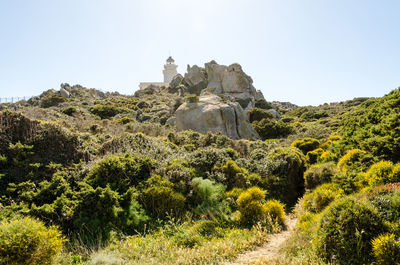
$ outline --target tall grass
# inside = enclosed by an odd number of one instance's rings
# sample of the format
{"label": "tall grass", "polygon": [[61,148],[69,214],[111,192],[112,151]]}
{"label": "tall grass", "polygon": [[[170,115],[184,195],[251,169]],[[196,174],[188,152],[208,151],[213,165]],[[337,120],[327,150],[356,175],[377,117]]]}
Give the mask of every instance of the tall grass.
{"label": "tall grass", "polygon": [[223,261],[232,260],[244,251],[251,249],[264,243],[268,232],[260,226],[256,226],[251,229],[221,228],[217,227],[215,230],[205,234],[195,228],[196,224],[183,224],[181,228],[163,229],[152,234],[132,236],[118,242],[115,242],[105,249],[92,253],[87,264],[135,264],[139,265],[160,264],[217,264]]}

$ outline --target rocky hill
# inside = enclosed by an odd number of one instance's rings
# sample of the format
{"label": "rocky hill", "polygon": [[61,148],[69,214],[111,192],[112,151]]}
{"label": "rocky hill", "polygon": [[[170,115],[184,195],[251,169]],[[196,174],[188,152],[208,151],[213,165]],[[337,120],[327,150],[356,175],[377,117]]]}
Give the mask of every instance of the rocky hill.
{"label": "rocky hill", "polygon": [[[285,229],[285,215],[294,211],[299,223],[277,264],[329,264],[333,261],[339,264],[391,264],[398,259],[398,223],[400,219],[399,112],[400,93],[398,89],[381,98],[357,98],[348,101],[317,106],[298,106],[285,102],[269,102],[253,87],[251,78],[236,64],[225,66],[210,62],[204,68],[192,65],[184,76],[175,76],[169,86],[160,88],[150,87],[138,91],[132,96],[103,92],[78,85],[61,84],[60,90],[50,90],[28,100],[0,105],[0,264],[77,264],[219,264],[233,259],[245,251],[264,244],[268,234]],[[385,247],[389,245],[393,252],[383,255]],[[272,263],[260,260],[257,264]]]}

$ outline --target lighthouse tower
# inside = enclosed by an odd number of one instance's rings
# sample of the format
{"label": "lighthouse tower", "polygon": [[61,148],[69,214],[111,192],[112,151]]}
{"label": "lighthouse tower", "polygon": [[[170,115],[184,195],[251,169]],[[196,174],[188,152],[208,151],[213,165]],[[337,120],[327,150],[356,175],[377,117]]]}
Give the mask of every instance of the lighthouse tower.
{"label": "lighthouse tower", "polygon": [[170,55],[166,61],[166,65],[165,63],[163,72],[164,78],[164,83],[170,83],[174,76],[177,75],[177,65],[174,64],[175,61],[174,60]]}
{"label": "lighthouse tower", "polygon": [[169,56],[164,67],[163,73],[164,77],[164,82],[142,82],[138,85],[140,89],[144,89],[150,86],[154,88],[159,88],[164,86],[167,87],[172,80],[174,76],[178,74],[177,69],[178,65],[174,64],[174,59],[170,56]]}

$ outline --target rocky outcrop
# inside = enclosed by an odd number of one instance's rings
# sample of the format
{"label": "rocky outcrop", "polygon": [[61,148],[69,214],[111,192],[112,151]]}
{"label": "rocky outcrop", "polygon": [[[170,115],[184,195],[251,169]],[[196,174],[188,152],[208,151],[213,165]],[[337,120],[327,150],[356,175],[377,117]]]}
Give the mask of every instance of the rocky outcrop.
{"label": "rocky outcrop", "polygon": [[188,64],[187,69],[187,73],[185,73],[184,77],[184,81],[188,86],[188,92],[194,94],[200,94],[201,90],[203,90],[207,85],[207,78],[204,69],[195,65],[194,64],[191,68]]}
{"label": "rocky outcrop", "polygon": [[[224,97],[237,102],[245,109],[250,109],[254,107],[256,101],[264,98],[261,91],[255,89],[253,85],[252,86],[253,81],[250,76],[246,75],[239,64],[235,63],[228,66],[218,64],[214,61],[210,61],[212,62],[206,63],[204,68],[198,67],[197,65],[191,66],[193,67],[188,66],[187,71],[181,83],[187,86],[187,92],[199,95],[203,95],[211,93],[218,95],[223,95]],[[177,86],[175,81],[170,84],[171,87]]]}
{"label": "rocky outcrop", "polygon": [[276,109],[291,110],[296,109],[298,106],[294,104],[289,102],[285,102],[273,101],[272,104]]}
{"label": "rocky outcrop", "polygon": [[69,98],[70,96],[70,94],[65,88],[61,87],[60,92],[61,96],[63,96],[65,98]]}
{"label": "rocky outcrop", "polygon": [[227,101],[216,95],[210,94],[199,96],[198,102],[187,102],[181,105],[176,111],[176,117],[175,124],[178,130],[193,130],[201,133],[212,132],[219,132],[233,139],[238,139],[242,138],[249,139],[258,139],[259,137],[248,121],[245,112],[239,103]]}

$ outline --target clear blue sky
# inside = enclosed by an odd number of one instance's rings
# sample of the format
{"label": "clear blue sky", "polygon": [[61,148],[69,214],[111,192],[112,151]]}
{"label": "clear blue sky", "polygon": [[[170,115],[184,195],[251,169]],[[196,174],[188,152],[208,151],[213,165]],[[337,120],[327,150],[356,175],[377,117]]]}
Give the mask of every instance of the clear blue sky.
{"label": "clear blue sky", "polygon": [[317,105],[326,102],[340,101],[360,96],[382,96],[400,85],[400,1],[394,0],[75,0],[1,0],[0,5],[0,97],[36,95],[49,88],[59,89],[59,84],[64,82],[129,94],[135,92],[140,81],[162,81],[162,66],[170,52],[176,61],[179,73],[185,73],[187,63],[201,65],[213,59],[222,64],[240,63],[246,73],[253,78],[255,87],[262,90],[267,100],[289,101],[301,105]]}

